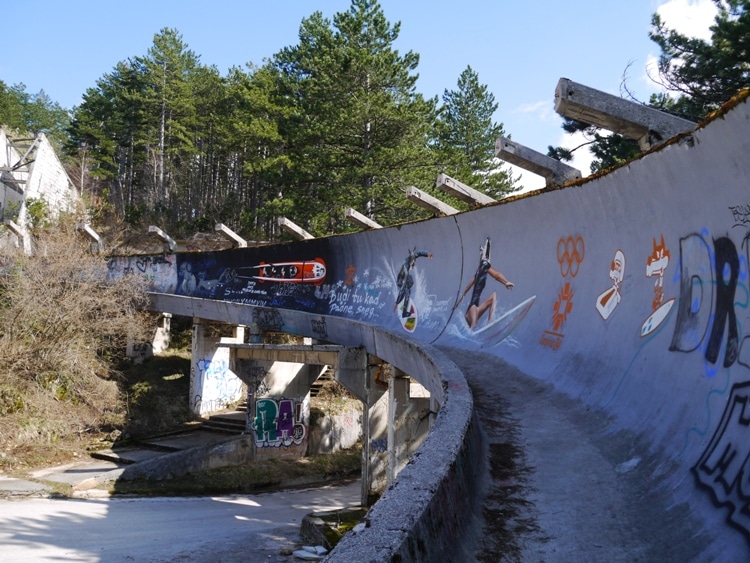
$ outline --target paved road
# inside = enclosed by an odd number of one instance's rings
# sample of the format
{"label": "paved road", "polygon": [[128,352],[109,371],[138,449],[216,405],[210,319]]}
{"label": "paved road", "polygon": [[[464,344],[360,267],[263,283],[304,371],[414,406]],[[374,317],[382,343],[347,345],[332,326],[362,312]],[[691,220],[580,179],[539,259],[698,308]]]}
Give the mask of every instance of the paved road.
{"label": "paved road", "polygon": [[298,548],[300,544],[299,531],[302,518],[310,512],[358,506],[360,498],[360,485],[358,481],[348,485],[253,495],[212,497],[156,498],[119,498],[68,500],[29,498],[17,500],[0,500],[0,559],[3,563],[67,561],[90,562],[198,562],[247,561],[258,562],[293,561],[295,557],[280,554],[281,550]]}

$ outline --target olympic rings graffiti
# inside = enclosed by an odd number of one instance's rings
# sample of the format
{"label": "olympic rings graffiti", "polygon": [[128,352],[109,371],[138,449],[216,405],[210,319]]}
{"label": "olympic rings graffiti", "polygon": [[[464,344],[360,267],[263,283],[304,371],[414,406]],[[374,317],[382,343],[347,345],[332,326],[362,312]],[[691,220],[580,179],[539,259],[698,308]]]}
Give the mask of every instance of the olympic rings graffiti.
{"label": "olympic rings graffiti", "polygon": [[576,237],[570,236],[568,237],[559,239],[557,247],[557,260],[560,265],[560,271],[563,278],[569,276],[576,277],[585,254],[585,246],[582,237],[578,236]]}

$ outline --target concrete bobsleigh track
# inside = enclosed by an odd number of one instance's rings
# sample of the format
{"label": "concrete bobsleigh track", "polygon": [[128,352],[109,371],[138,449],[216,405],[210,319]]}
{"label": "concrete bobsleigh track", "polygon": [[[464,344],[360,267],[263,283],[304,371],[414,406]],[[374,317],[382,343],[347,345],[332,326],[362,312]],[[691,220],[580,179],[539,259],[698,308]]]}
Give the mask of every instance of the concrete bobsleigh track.
{"label": "concrete bobsleigh track", "polygon": [[[637,473],[643,490],[664,506],[666,519],[693,541],[674,547],[681,559],[737,561],[750,558],[750,156],[750,103],[742,95],[711,121],[604,175],[452,216],[354,234],[265,247],[153,257],[140,269],[152,278],[155,309],[301,334],[332,342],[364,346],[417,378],[442,399],[445,411],[474,408],[465,384],[445,352],[452,350],[488,354],[533,386],[541,385],[602,422],[597,432],[601,440],[630,438],[631,447],[620,448],[612,483]],[[373,510],[367,528],[345,539],[330,560],[349,560],[360,549],[376,560],[434,559],[462,535],[457,523],[471,527],[469,485],[476,476],[476,432],[485,424],[470,412],[462,418],[441,417],[413,462]],[[488,309],[472,329],[467,321],[477,271],[486,272],[489,266],[503,275],[487,274],[478,304],[495,294],[494,322],[488,327]],[[112,273],[133,269],[133,258],[112,258]],[[413,500],[407,491],[426,493],[419,480],[429,483],[427,499]],[[640,500],[644,514],[654,512],[647,497]],[[567,490],[571,498],[589,494],[586,489]],[[673,529],[664,531],[665,542],[678,537]],[[399,365],[412,351],[417,359]]]}

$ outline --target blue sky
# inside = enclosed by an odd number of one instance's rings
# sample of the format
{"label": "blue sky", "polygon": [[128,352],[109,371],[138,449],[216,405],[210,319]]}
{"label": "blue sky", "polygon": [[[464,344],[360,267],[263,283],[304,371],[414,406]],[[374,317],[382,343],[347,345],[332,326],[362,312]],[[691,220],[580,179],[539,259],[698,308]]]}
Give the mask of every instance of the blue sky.
{"label": "blue sky", "polygon": [[[623,74],[627,72],[629,90],[643,101],[658,88],[647,77],[647,70],[660,51],[648,37],[651,15],[658,10],[672,26],[691,34],[704,34],[713,17],[711,0],[541,0],[531,3],[504,0],[430,0],[380,0],[384,12],[390,23],[401,22],[401,32],[395,47],[401,52],[414,51],[420,55],[418,90],[428,98],[456,88],[458,76],[469,65],[478,73],[480,82],[487,85],[499,105],[496,118],[515,141],[545,154],[548,145],[575,146],[579,140],[564,138],[560,118],[553,110],[554,89],[560,76],[619,96]],[[12,1],[2,8],[4,53],[0,58],[0,79],[9,85],[24,83],[28,93],[43,91],[66,109],[80,103],[81,95],[120,61],[145,54],[162,27],[176,28],[204,65],[215,65],[223,75],[231,67],[252,63],[259,64],[285,46],[297,44],[300,20],[319,10],[328,18],[349,8],[351,0],[263,0],[216,0],[198,3],[191,0],[129,0],[125,2],[94,0],[36,0],[32,5]],[[543,180],[526,177],[527,187],[541,187]],[[589,167],[585,158],[576,163],[586,176]]]}

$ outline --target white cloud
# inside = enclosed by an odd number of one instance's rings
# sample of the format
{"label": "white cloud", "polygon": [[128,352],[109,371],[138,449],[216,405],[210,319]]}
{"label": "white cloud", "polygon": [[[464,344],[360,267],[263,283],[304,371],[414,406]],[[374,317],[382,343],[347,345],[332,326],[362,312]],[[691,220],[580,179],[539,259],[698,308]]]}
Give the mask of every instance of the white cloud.
{"label": "white cloud", "polygon": [[540,101],[521,105],[515,111],[515,113],[532,115],[542,121],[548,121],[553,118],[557,119],[558,115],[554,110],[554,104],[549,100]]}
{"label": "white cloud", "polygon": [[688,36],[710,40],[711,34],[709,27],[714,23],[714,19],[717,13],[717,8],[712,0],[669,0],[657,7],[657,12],[661,17],[667,27]]}
{"label": "white cloud", "polygon": [[[711,37],[710,27],[713,23],[717,13],[717,9],[713,0],[666,0],[656,10],[667,28],[686,35],[710,41]],[[652,91],[664,93],[668,91],[659,83],[658,54],[650,53],[647,57],[643,73],[640,78]],[[674,60],[671,64],[678,64]]]}

